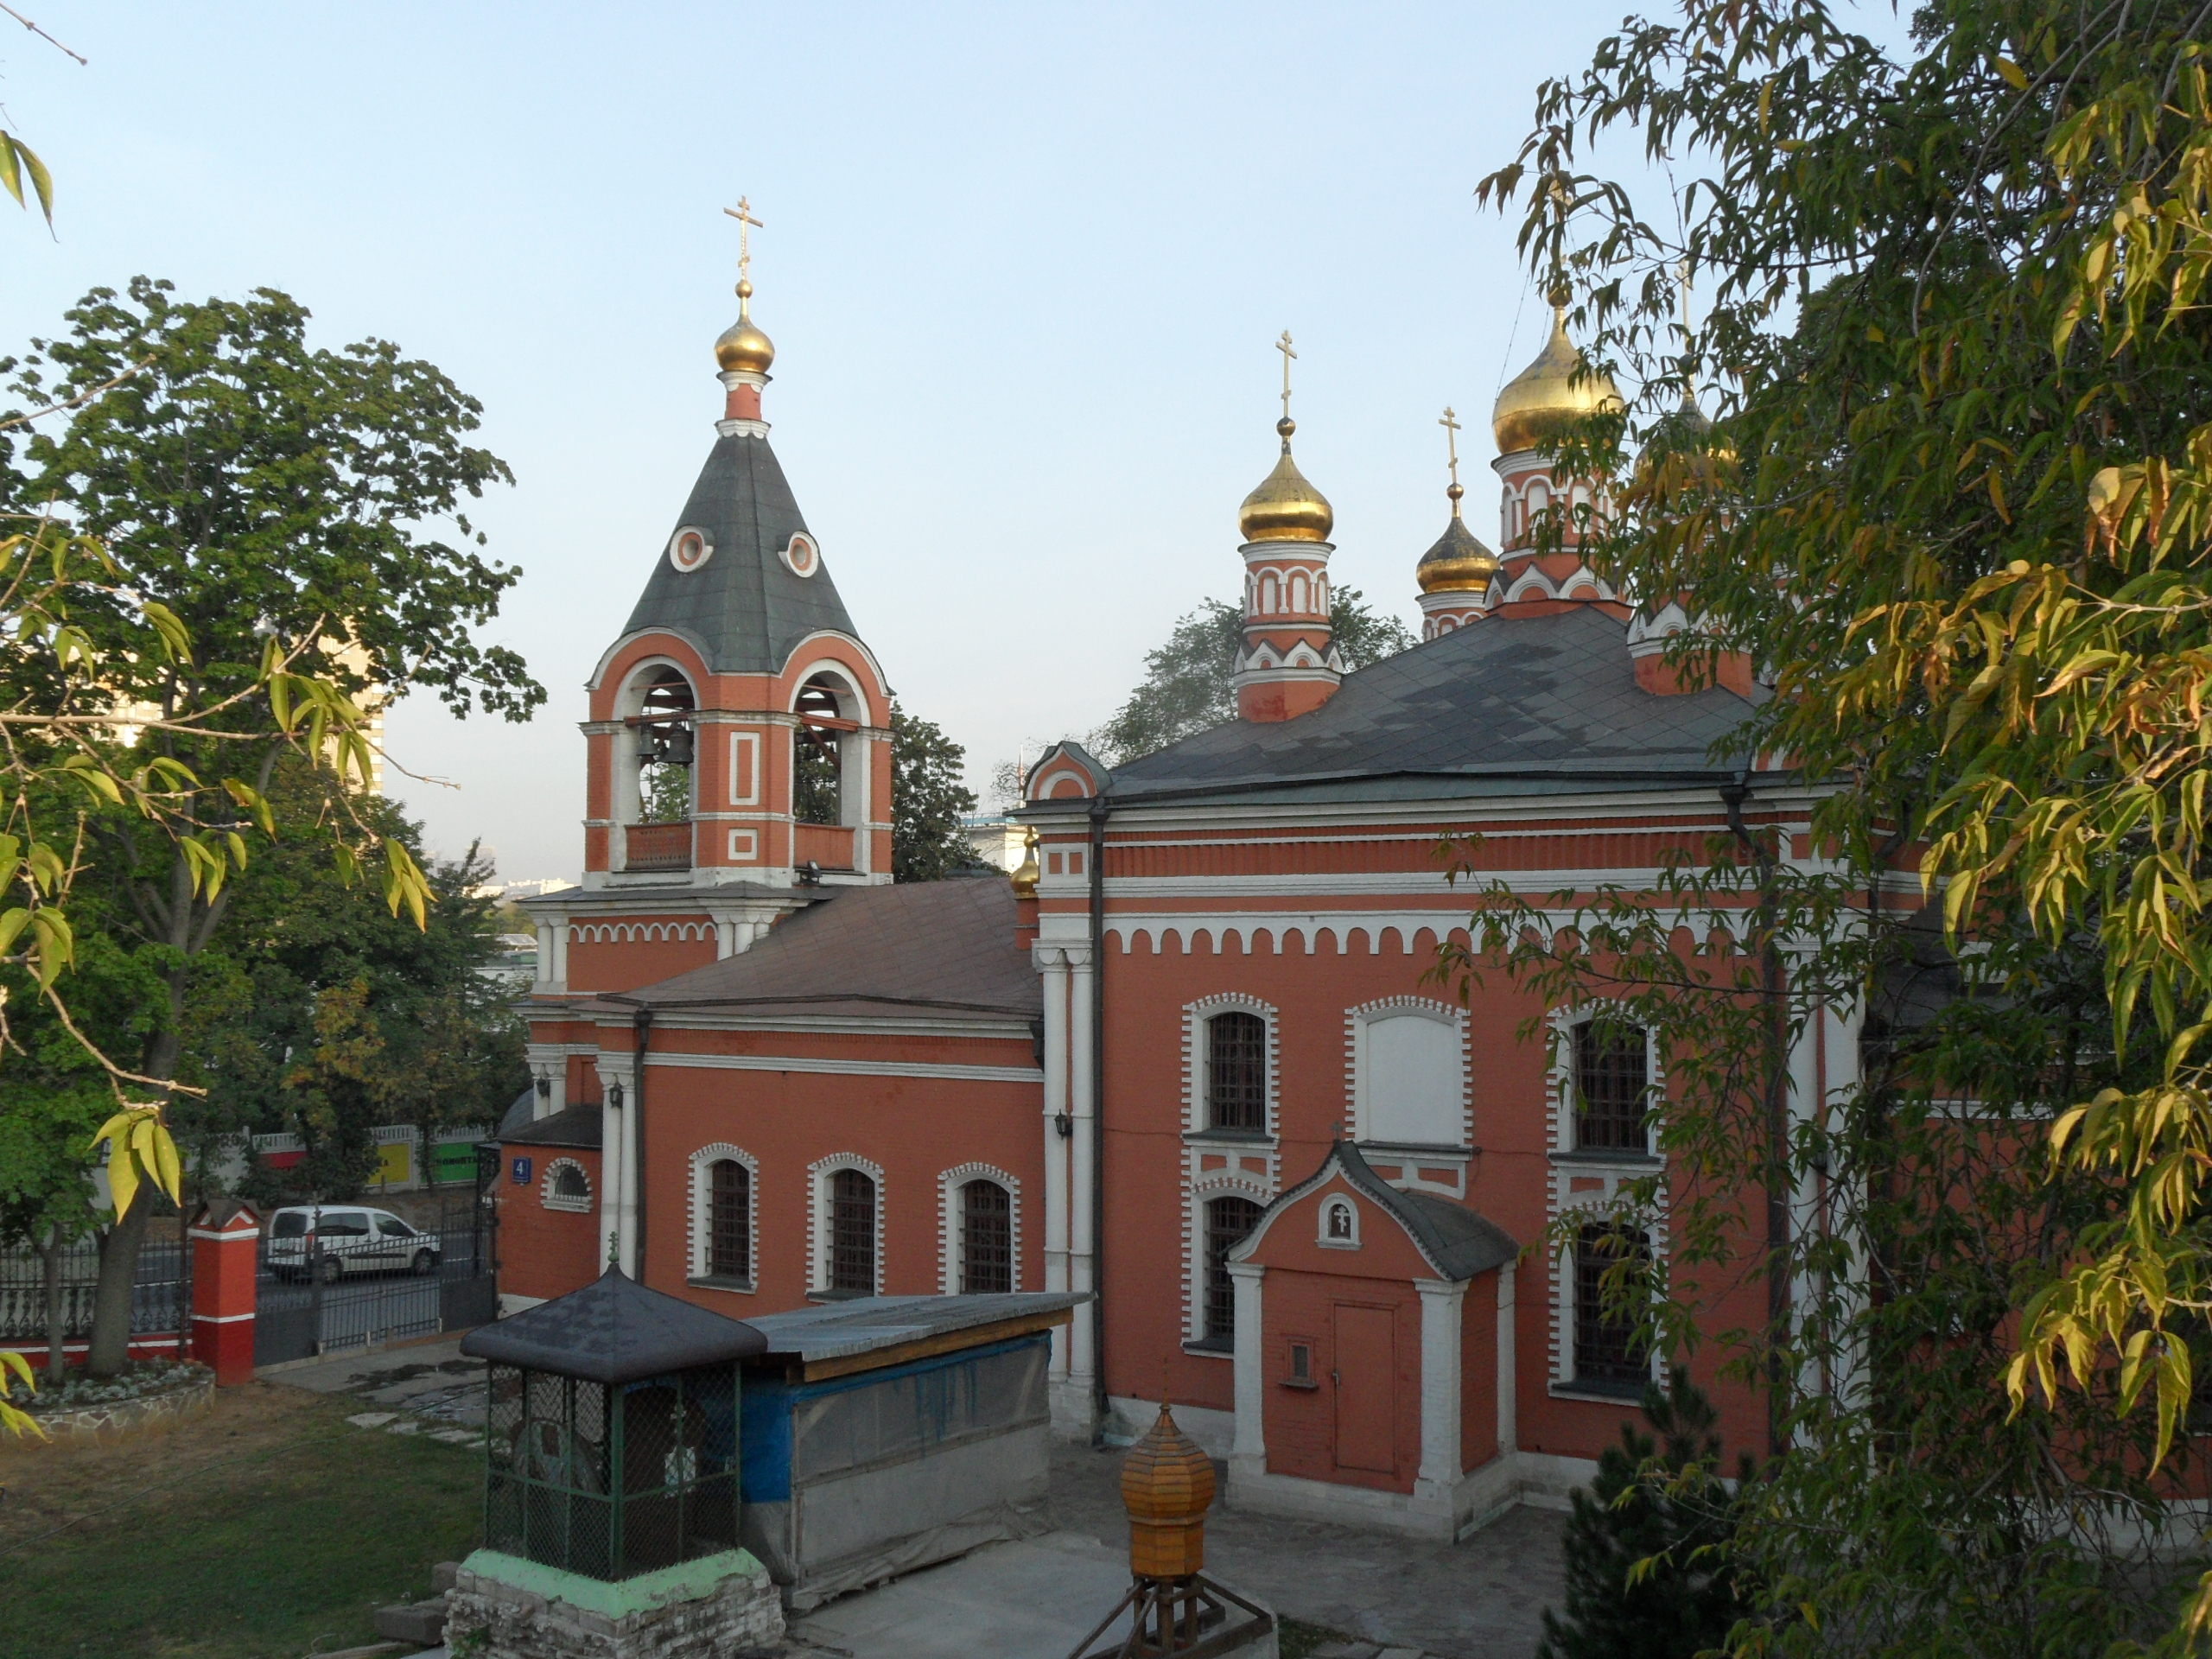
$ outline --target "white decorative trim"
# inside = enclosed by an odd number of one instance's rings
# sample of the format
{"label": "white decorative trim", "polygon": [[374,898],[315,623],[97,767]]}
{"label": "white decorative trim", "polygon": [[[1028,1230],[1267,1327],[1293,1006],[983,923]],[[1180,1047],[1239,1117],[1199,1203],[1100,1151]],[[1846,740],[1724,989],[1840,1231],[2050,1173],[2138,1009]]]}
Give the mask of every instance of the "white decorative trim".
{"label": "white decorative trim", "polygon": [[821,556],[818,546],[810,537],[802,531],[792,534],[785,546],[779,551],[779,558],[793,574],[803,579],[810,579],[821,569]]}
{"label": "white decorative trim", "polygon": [[711,1166],[725,1160],[738,1162],[747,1173],[747,1279],[757,1287],[760,1275],[759,1216],[760,1192],[759,1160],[753,1155],[734,1144],[718,1141],[699,1147],[691,1154],[689,1161],[690,1211],[689,1278],[704,1278],[711,1273]]}
{"label": "white decorative trim", "polygon": [[1016,1292],[1022,1290],[1022,1218],[1020,1180],[995,1166],[973,1161],[940,1173],[939,1241],[941,1294],[958,1294],[961,1231],[963,1217],[958,1205],[959,1191],[971,1180],[988,1179],[1005,1190],[1009,1200],[1010,1290]]}
{"label": "white decorative trim", "polygon": [[[1264,1212],[1274,1198],[1275,1183],[1272,1172],[1266,1179],[1233,1166],[1191,1177],[1185,1210],[1184,1332],[1186,1343],[1205,1339],[1205,1211],[1209,1202],[1232,1195],[1253,1200]],[[1195,1172],[1195,1151],[1191,1157]]]}
{"label": "white decorative trim", "polygon": [[[1370,1133],[1370,1111],[1365,1097],[1367,1028],[1378,1019],[1418,1016],[1450,1027],[1458,1049],[1460,1108],[1458,1147],[1474,1145],[1471,1064],[1465,1009],[1453,1004],[1410,995],[1376,999],[1345,1011],[1346,1095],[1345,1133],[1356,1143],[1380,1139]],[[1456,1198],[1464,1198],[1464,1174],[1459,1182],[1446,1185],[1407,1178],[1393,1184],[1437,1192]]]}
{"label": "white decorative trim", "polygon": [[1357,1250],[1362,1248],[1360,1208],[1349,1194],[1332,1194],[1317,1206],[1317,1245],[1326,1249]]}
{"label": "white decorative trim", "polygon": [[[541,1204],[547,1210],[573,1213],[588,1213],[594,1209],[596,1196],[589,1173],[581,1162],[563,1155],[550,1161],[539,1183]],[[557,1173],[564,1169],[574,1169],[585,1181],[586,1195],[581,1198],[557,1194],[554,1190]]]}
{"label": "white decorative trim", "polygon": [[658,923],[570,923],[568,930],[570,943],[594,944],[666,942],[683,940],[712,940],[715,937],[714,921],[709,920]]}
{"label": "white decorative trim", "polygon": [[817,1294],[829,1289],[831,1230],[830,1224],[830,1178],[840,1170],[854,1170],[868,1176],[874,1184],[876,1207],[874,1249],[874,1294],[882,1294],[886,1277],[887,1237],[886,1184],[882,1166],[857,1154],[842,1153],[829,1155],[809,1166],[810,1196],[808,1225],[809,1290]]}
{"label": "white decorative trim", "polygon": [[744,862],[759,861],[759,831],[749,830],[733,830],[728,834],[728,857],[731,862]]}
{"label": "white decorative trim", "polygon": [[[761,801],[761,761],[762,749],[761,734],[757,731],[740,729],[729,733],[728,776],[729,783],[728,804],[734,806],[756,805]],[[738,781],[742,776],[751,786],[744,792],[739,793]],[[741,760],[741,753],[749,750],[749,757]]]}
{"label": "white decorative trim", "polygon": [[[769,1055],[709,1054],[654,1051],[647,1055],[649,1066],[770,1071],[810,1074],[906,1077],[1027,1084],[1042,1081],[1040,1068],[1016,1066],[1000,1067],[918,1062],[830,1059]],[[788,1021],[774,1020],[753,1027],[776,1030],[795,1029]]]}
{"label": "white decorative trim", "polygon": [[680,527],[672,534],[667,547],[667,556],[671,567],[680,573],[690,573],[702,568],[711,557],[715,550],[712,537],[707,531],[698,526],[685,525]]}
{"label": "white decorative trim", "polygon": [[1270,1003],[1242,992],[1219,993],[1185,1005],[1185,1047],[1183,1080],[1185,1130],[1194,1135],[1207,1133],[1205,1071],[1206,1062],[1205,1027],[1213,1016],[1226,1012],[1243,1012],[1257,1016],[1263,1023],[1265,1050],[1265,1133],[1271,1141],[1278,1135],[1278,1010]]}
{"label": "white decorative trim", "polygon": [[[1591,999],[1554,1008],[1547,1018],[1552,1057],[1547,1077],[1548,1139],[1553,1158],[1547,1205],[1547,1231],[1556,1238],[1558,1224],[1573,1212],[1587,1211],[1593,1219],[1611,1218],[1625,1185],[1665,1171],[1654,1128],[1647,1129],[1649,1156],[1577,1151],[1574,1145],[1574,1030],[1599,1011],[1603,999]],[[1574,1387],[1575,1273],[1572,1247],[1548,1250],[1553,1303],[1548,1371],[1553,1389]],[[1663,1210],[1638,1218],[1656,1263],[1663,1259],[1668,1242]],[[1663,1096],[1663,1073],[1656,1044],[1645,1028],[1647,1087],[1655,1103]],[[1661,1377],[1663,1356],[1656,1352],[1649,1357],[1653,1378]]]}

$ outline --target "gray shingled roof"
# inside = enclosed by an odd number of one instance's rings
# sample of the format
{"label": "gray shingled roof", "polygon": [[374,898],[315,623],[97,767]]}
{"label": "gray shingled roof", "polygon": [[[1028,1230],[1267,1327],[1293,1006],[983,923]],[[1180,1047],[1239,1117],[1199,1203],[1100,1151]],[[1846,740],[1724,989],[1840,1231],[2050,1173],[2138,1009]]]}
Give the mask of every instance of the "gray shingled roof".
{"label": "gray shingled roof", "polygon": [[595,1105],[575,1105],[498,1135],[504,1146],[540,1146],[599,1149],[603,1144],[603,1116],[601,1107]]}
{"label": "gray shingled roof", "polygon": [[1400,1221],[1426,1257],[1445,1278],[1463,1281],[1516,1258],[1520,1247],[1509,1234],[1471,1208],[1434,1195],[1400,1191],[1377,1176],[1354,1144],[1335,1141],[1319,1169],[1276,1198],[1247,1241],[1232,1253],[1232,1260],[1245,1260],[1259,1234],[1273,1217],[1324,1183],[1334,1170],[1341,1170],[1348,1184]]}
{"label": "gray shingled roof", "polygon": [[1663,697],[1638,689],[1624,642],[1625,624],[1591,605],[1535,618],[1492,618],[1444,635],[1346,677],[1337,694],[1315,712],[1283,722],[1230,721],[1115,770],[1109,794],[1124,803],[1154,796],[1266,791],[1270,798],[1361,796],[1432,798],[1446,793],[1486,793],[1548,781],[1553,788],[1639,783],[1650,786],[1719,779],[1742,762],[1715,761],[1710,752],[1752,712],[1753,703],[1723,688]]}
{"label": "gray shingled roof", "polygon": [[611,1268],[581,1289],[467,1333],[460,1351],[470,1357],[616,1386],[701,1366],[755,1357],[766,1351],[766,1339],[752,1326],[633,1282],[618,1268]]}
{"label": "gray shingled roof", "polygon": [[677,570],[666,556],[666,542],[655,550],[652,575],[626,626],[626,634],[658,627],[686,635],[699,645],[713,671],[779,673],[799,640],[817,631],[830,630],[858,637],[823,561],[809,579],[796,575],[779,558],[793,533],[805,529],[804,517],[766,439],[734,434],[718,439],[673,530],[690,525],[706,531],[714,551],[702,565],[689,572]]}
{"label": "gray shingled roof", "polygon": [[955,1009],[1031,1019],[1042,1014],[1042,988],[1026,946],[1017,942],[1015,898],[1006,878],[997,875],[923,883],[825,888],[826,899],[785,918],[749,950],[606,1001],[673,1009],[741,1005],[748,1008],[892,1017],[921,1009]]}

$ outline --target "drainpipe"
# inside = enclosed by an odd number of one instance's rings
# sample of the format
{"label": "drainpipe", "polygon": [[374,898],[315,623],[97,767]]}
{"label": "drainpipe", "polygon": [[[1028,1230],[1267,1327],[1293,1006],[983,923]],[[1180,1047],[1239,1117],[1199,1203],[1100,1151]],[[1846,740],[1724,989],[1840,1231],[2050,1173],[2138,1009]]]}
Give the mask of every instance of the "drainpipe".
{"label": "drainpipe", "polygon": [[1788,1028],[1779,949],[1775,938],[1771,855],[1744,823],[1743,808],[1751,793],[1747,766],[1739,777],[1719,789],[1731,832],[1752,859],[1758,874],[1761,973],[1769,1053],[1763,1106],[1766,1143],[1764,1192],[1768,1320],[1766,1371],[1769,1388],[1767,1448],[1770,1459],[1786,1450],[1786,1415],[1782,1343],[1789,1325],[1792,1300],[1789,1277],[1779,1266],[1789,1243],[1788,1081]]}
{"label": "drainpipe", "polygon": [[1104,1274],[1104,855],[1109,805],[1103,796],[1093,797],[1089,810],[1090,938],[1092,969],[1090,982],[1092,1139],[1092,1299],[1091,1310],[1096,1414],[1103,1428],[1109,1406],[1105,1358]]}
{"label": "drainpipe", "polygon": [[645,1064],[654,1014],[649,1007],[633,1011],[633,1065],[630,1106],[629,1138],[633,1147],[635,1168],[629,1177],[634,1183],[634,1251],[638,1283],[646,1282],[647,1194],[649,1165],[645,1147]]}

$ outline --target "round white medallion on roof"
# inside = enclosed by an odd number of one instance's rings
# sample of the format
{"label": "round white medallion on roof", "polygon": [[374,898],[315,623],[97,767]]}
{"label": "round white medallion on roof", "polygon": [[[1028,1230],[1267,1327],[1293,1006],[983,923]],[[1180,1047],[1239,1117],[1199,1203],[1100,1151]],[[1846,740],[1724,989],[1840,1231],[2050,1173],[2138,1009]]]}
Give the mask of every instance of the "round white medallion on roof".
{"label": "round white medallion on roof", "polygon": [[821,566],[818,545],[804,531],[793,533],[785,547],[780,551],[779,557],[788,569],[801,578],[810,578]]}
{"label": "round white medallion on roof", "polygon": [[668,546],[668,557],[672,567],[681,572],[690,572],[702,566],[715,551],[712,540],[705,531],[698,527],[687,525],[679,528],[672,536]]}

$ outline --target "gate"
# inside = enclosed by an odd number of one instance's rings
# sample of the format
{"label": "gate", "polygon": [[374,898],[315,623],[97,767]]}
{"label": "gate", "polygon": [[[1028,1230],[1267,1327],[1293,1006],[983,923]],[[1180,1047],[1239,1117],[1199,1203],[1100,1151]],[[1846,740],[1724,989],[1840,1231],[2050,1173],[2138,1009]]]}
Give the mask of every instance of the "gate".
{"label": "gate", "polygon": [[[259,1266],[254,1358],[258,1367],[485,1324],[497,1316],[496,1211],[486,1200],[486,1161],[480,1154],[478,1179],[473,1194],[447,1198],[440,1206],[435,1224],[420,1229],[439,1241],[434,1263],[419,1247],[394,1249],[390,1241],[323,1228],[297,1244],[264,1236]],[[372,1199],[322,1205],[328,1211],[378,1208]],[[497,1148],[493,1147],[488,1166],[496,1174]]]}

